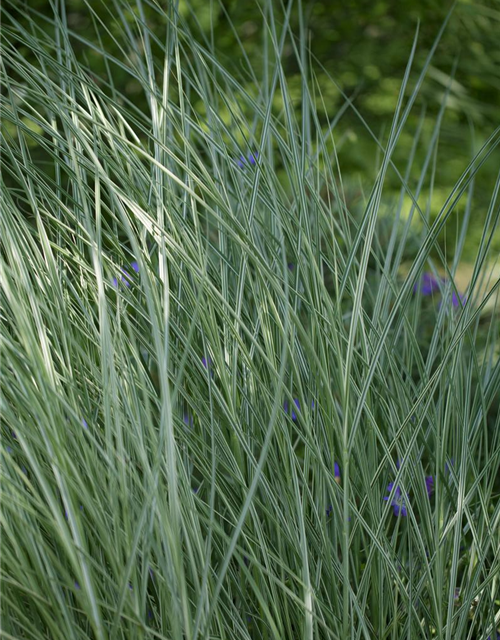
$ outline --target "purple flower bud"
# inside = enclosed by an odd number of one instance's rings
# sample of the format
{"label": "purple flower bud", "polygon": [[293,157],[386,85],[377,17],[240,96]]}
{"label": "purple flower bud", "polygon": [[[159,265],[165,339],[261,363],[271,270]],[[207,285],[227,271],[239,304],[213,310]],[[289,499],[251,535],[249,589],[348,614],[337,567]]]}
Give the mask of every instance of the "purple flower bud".
{"label": "purple flower bud", "polygon": [[289,270],[292,271],[294,270],[295,266],[295,264],[291,262],[289,264],[288,262],[288,266],[287,264]]}
{"label": "purple flower bud", "polygon": [[333,510],[333,506],[330,504],[326,510],[326,515],[328,518],[331,514]]}
{"label": "purple flower bud", "polygon": [[[391,501],[391,506],[393,506],[394,513],[395,517],[401,515],[405,517],[407,516],[407,509],[404,502],[404,498],[402,494],[401,490],[399,486],[397,486],[395,492],[393,499]],[[390,494],[394,486],[393,482],[388,484],[387,490]],[[390,496],[383,497],[384,501],[388,501]]]}
{"label": "purple flower bud", "polygon": [[339,466],[337,462],[334,462],[334,476],[336,481],[339,482],[341,477],[340,474],[340,470]]}
{"label": "purple flower bud", "polygon": [[88,425],[85,419],[86,418],[82,418],[82,424],[85,429],[88,429]]}
{"label": "purple flower bud", "polygon": [[76,580],[74,583],[74,586],[76,590],[80,590],[81,588],[78,582]]}
{"label": "purple flower bud", "polygon": [[116,277],[113,277],[112,283],[115,288],[119,287],[118,286],[118,281]]}
{"label": "purple flower bud", "polygon": [[[286,414],[290,413],[289,412],[289,405],[288,400],[284,400],[283,407]],[[297,414],[295,411],[294,407],[292,405],[292,411],[291,416],[294,423],[297,419]],[[300,403],[298,399],[294,399],[294,403],[296,407],[296,408],[300,410]]]}
{"label": "purple flower bud", "polygon": [[[256,160],[258,156],[258,152],[253,152],[255,153],[250,153],[248,156],[248,161],[253,167],[256,163]],[[244,155],[240,155],[239,159],[236,162],[238,167],[243,168],[244,168],[247,163],[247,160]]]}
{"label": "purple flower bud", "polygon": [[426,476],[425,480],[426,488],[428,495],[429,499],[430,498],[433,491],[434,486],[434,482],[432,474],[431,476]]}
{"label": "purple flower bud", "polygon": [[[467,296],[465,294],[461,294],[459,293],[457,298],[457,294],[453,290],[451,299],[452,305],[454,308],[463,307],[465,304],[467,300]],[[442,301],[440,301],[438,309],[439,308],[440,309],[442,305]]]}
{"label": "purple flower bud", "polygon": [[123,274],[125,274],[121,277],[121,281],[128,287],[130,287],[130,283],[128,279],[127,281],[127,278],[131,279],[130,273],[129,275],[128,272],[123,269],[122,270]]}
{"label": "purple flower bud", "polygon": [[430,295],[436,291],[439,291],[440,285],[438,280],[430,273],[424,272],[420,281],[415,284],[413,289],[414,293],[419,292],[423,295],[426,296]]}
{"label": "purple flower bud", "polygon": [[455,292],[453,290],[452,297],[452,306],[456,308],[465,304],[467,299],[465,294],[458,294],[458,298]]}
{"label": "purple flower bud", "polygon": [[139,271],[139,266],[136,260],[131,263],[131,266],[136,273],[140,272]]}
{"label": "purple flower bud", "polygon": [[203,355],[202,359],[202,363],[205,368],[208,369],[208,365],[210,365],[210,375],[212,379],[214,376],[213,369],[211,368],[213,363],[211,358],[209,356],[208,360],[208,364],[207,365],[207,360]]}
{"label": "purple flower bud", "polygon": [[188,414],[189,413],[184,413],[183,418],[184,423],[190,427],[194,426],[193,425],[193,417]]}
{"label": "purple flower bud", "polygon": [[17,439],[17,435],[15,431],[12,431],[11,434],[14,439]]}

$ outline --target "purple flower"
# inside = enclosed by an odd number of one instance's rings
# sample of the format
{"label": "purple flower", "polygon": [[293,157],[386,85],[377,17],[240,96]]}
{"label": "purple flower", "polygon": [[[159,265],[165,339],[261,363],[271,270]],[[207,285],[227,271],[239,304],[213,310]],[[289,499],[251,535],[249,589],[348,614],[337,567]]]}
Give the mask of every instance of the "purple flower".
{"label": "purple flower", "polygon": [[[121,270],[123,275],[121,277],[121,281],[126,287],[130,287],[131,282],[133,277],[123,268]],[[131,263],[132,270],[137,273],[139,272],[139,266],[136,260]],[[117,288],[118,286],[118,280],[115,276],[112,281],[114,287]]]}
{"label": "purple flower", "polygon": [[414,293],[419,292],[425,296],[430,295],[436,291],[439,291],[440,285],[439,281],[429,272],[423,272],[420,282],[415,283],[413,290]]}
{"label": "purple flower", "polygon": [[151,580],[154,580],[154,573],[151,567],[149,567],[149,574],[151,578]]}
{"label": "purple flower", "polygon": [[8,454],[12,453],[12,447],[7,445],[6,448],[7,453],[10,453]]}
{"label": "purple flower", "polygon": [[86,418],[82,418],[82,424],[85,429],[88,429],[88,425],[85,419]]}
{"label": "purple flower", "polygon": [[151,610],[149,608],[147,612],[148,619],[153,619],[153,614]]}
{"label": "purple flower", "polygon": [[455,292],[456,291],[453,291],[452,296],[452,306],[456,308],[465,304],[467,299],[465,294],[458,294],[458,298],[457,296]]}
{"label": "purple flower", "polygon": [[334,462],[334,477],[336,482],[339,483],[340,483],[341,476],[340,475],[340,470],[339,466],[337,462]]}
{"label": "purple flower", "polygon": [[128,586],[129,590],[132,591],[133,591],[133,588],[131,583],[129,581]]}
{"label": "purple flower", "polygon": [[17,435],[15,431],[12,431],[11,433],[13,438],[16,439],[17,439]]}
{"label": "purple flower", "polygon": [[333,510],[333,506],[330,504],[326,510],[326,515],[328,518],[331,514]]}
{"label": "purple flower", "polygon": [[248,568],[250,565],[250,561],[248,557],[244,556],[243,559],[244,559],[244,563]]}
{"label": "purple flower", "polygon": [[[248,161],[253,167],[256,163],[256,161],[258,156],[258,152],[253,152],[255,153],[250,153],[248,156]],[[247,163],[247,159],[243,156],[245,155],[240,155],[238,161],[237,159],[237,164],[239,168],[244,168]]]}
{"label": "purple flower", "polygon": [[[131,279],[131,277],[129,273],[123,269],[122,270],[124,276],[121,277],[121,281],[128,287],[130,287],[130,283],[127,279],[128,278]],[[125,277],[126,275],[128,277],[126,278]]]}
{"label": "purple flower", "polygon": [[[467,300],[467,296],[464,294],[460,294],[459,292],[458,297],[454,290],[452,293],[451,301],[454,308],[463,307],[465,304]],[[439,308],[441,308],[442,302],[442,300],[439,305]]]}
{"label": "purple flower", "polygon": [[81,588],[78,582],[76,580],[74,583],[74,586],[76,590],[80,590]]}
{"label": "purple flower", "polygon": [[430,476],[426,476],[425,480],[426,488],[428,495],[429,499],[430,498],[433,491],[434,485],[434,480],[432,475]]}
{"label": "purple flower", "polygon": [[209,356],[208,361],[208,365],[207,364],[207,360],[203,355],[202,359],[202,363],[205,368],[207,368],[209,364],[211,367],[213,363],[213,362],[211,358]]}
{"label": "purple flower", "polygon": [[[288,414],[289,412],[289,405],[288,400],[285,400],[283,405],[285,413]],[[293,406],[292,407],[292,411],[291,416],[294,423],[297,419],[297,415]],[[300,404],[298,399],[294,399],[294,403],[296,407],[296,408],[300,410]]]}
{"label": "purple flower", "polygon": [[208,365],[210,366],[210,376],[213,378],[214,375],[212,367],[213,363],[211,358],[209,356],[208,360],[208,364],[207,364],[207,360],[203,355],[202,359],[202,363],[205,368],[208,369]]}
{"label": "purple flower", "polygon": [[[407,517],[407,509],[404,503],[404,498],[402,495],[401,489],[398,485],[395,490],[394,496],[391,502],[391,506],[393,506],[395,516],[401,515]],[[390,494],[394,486],[393,482],[388,484],[387,490]],[[390,495],[383,498],[386,502],[389,500]]]}
{"label": "purple flower", "polygon": [[186,411],[183,416],[183,420],[184,422],[187,426],[192,427],[193,425],[193,418],[194,417],[190,416]]}
{"label": "purple flower", "polygon": [[295,264],[291,262],[289,264],[288,262],[288,266],[287,264],[289,270],[292,271],[294,270],[295,266]]}

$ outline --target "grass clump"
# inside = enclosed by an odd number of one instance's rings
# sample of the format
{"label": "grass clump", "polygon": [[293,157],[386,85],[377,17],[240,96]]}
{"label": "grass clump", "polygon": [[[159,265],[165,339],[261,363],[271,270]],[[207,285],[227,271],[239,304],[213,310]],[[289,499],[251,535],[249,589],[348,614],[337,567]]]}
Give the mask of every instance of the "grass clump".
{"label": "grass clump", "polygon": [[[63,2],[48,16],[29,9],[22,23],[7,0],[2,11],[2,414],[1,601],[4,638],[97,639],[305,638],[493,638],[500,623],[499,555],[500,378],[497,257],[491,247],[499,231],[499,179],[491,186],[490,203],[467,290],[457,290],[455,278],[475,203],[473,182],[484,165],[498,158],[499,129],[472,153],[460,179],[431,218],[430,203],[439,184],[439,137],[446,95],[421,168],[412,163],[422,133],[417,129],[404,167],[392,159],[425,80],[440,34],[420,71],[413,70],[416,36],[386,136],[373,133],[347,95],[338,114],[318,109],[323,94],[302,21],[298,35],[289,29],[290,7],[281,13],[270,1],[262,4],[262,59],[254,70],[242,47],[243,73],[256,79],[253,92],[246,91],[230,63],[221,64],[213,41],[195,37],[174,9],[138,1],[136,5],[115,1],[112,21],[104,3],[87,5],[92,37],[70,27]],[[346,109],[359,115],[359,134],[372,137],[380,152],[373,160],[375,180],[358,187],[343,174],[336,136]],[[282,63],[284,47],[290,47],[302,72],[302,85],[291,95]],[[114,78],[125,74],[147,97],[148,110],[138,108]],[[397,203],[384,198],[386,176],[399,179],[401,190]],[[451,259],[438,240],[443,233],[457,234]],[[111,33],[120,57],[100,45],[104,32]],[[107,75],[93,77],[93,56],[104,59]]]}

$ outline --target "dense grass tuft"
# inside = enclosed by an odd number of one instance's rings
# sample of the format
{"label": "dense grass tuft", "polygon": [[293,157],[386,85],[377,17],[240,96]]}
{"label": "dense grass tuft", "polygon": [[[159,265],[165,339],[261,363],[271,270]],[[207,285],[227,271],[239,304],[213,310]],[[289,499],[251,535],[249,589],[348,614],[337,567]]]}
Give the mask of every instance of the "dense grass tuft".
{"label": "dense grass tuft", "polygon": [[[92,37],[71,28],[62,1],[48,17],[29,10],[25,22],[17,22],[14,3],[7,0],[2,11],[2,312],[1,637],[60,640],[209,639],[485,639],[500,627],[500,358],[498,257],[491,245],[499,231],[500,176],[492,186],[488,211],[474,211],[474,181],[484,165],[498,158],[499,128],[472,153],[459,181],[431,217],[432,190],[439,185],[439,135],[447,94],[431,137],[424,142],[418,129],[404,167],[392,160],[432,60],[433,47],[422,69],[413,70],[415,39],[390,125],[383,140],[370,130],[359,112],[359,134],[374,137],[380,152],[373,160],[375,179],[356,186],[343,174],[337,151],[337,126],[344,111],[356,108],[346,95],[342,112],[329,115],[304,31],[291,34],[288,9],[282,15],[270,0],[262,4],[262,63],[256,71],[241,49],[242,73],[255,80],[253,93],[244,89],[234,68],[218,59],[216,45],[191,33],[172,7],[162,12],[156,3],[113,3],[114,20],[98,2],[87,5]],[[467,290],[458,290],[454,280],[471,217],[484,216],[484,230]],[[284,47],[290,47],[302,72],[302,87],[290,89],[281,61]],[[149,110],[139,108],[114,77],[125,75],[144,92]],[[388,174],[399,178],[402,196],[395,203],[385,197],[384,184]],[[454,256],[445,255],[438,240],[445,230],[457,236]],[[101,47],[99,36],[109,30],[120,56]],[[92,58],[104,58],[107,77],[93,76]],[[424,166],[413,165],[414,150],[427,144]]]}

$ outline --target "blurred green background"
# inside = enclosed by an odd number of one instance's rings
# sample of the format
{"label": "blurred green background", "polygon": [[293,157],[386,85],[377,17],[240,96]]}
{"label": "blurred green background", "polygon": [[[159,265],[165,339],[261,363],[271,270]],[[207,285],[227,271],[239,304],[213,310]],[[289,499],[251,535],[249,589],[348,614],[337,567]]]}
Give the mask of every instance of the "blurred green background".
{"label": "blurred green background", "polygon": [[[434,2],[429,0],[375,1],[343,0],[294,3],[291,15],[291,28],[299,34],[301,9],[312,53],[318,59],[310,61],[325,105],[318,99],[319,112],[326,125],[345,104],[342,95],[329,76],[350,96],[355,96],[354,103],[377,137],[386,141],[398,94],[417,28],[419,33],[410,93],[431,47],[452,6],[451,2]],[[430,210],[431,218],[437,215],[446,198],[473,156],[500,123],[500,0],[460,0],[455,5],[409,119],[394,154],[394,160],[402,174],[421,116],[423,127],[409,184],[415,190],[440,107],[448,86],[447,108],[441,127]],[[263,57],[263,16],[258,2],[237,0],[179,2],[179,12],[197,39],[206,41],[217,53],[218,60],[232,72],[251,93],[256,91],[238,40],[242,44],[257,78],[261,77]],[[379,167],[380,154],[375,143],[352,109],[346,109],[335,130],[343,181],[348,189],[350,207],[361,209]],[[113,19],[121,10],[132,28],[141,12],[126,9],[116,0],[105,4],[93,1],[89,5],[83,0],[66,0],[65,5],[68,25],[79,37],[98,44],[97,30],[104,48],[119,59],[125,54],[118,45],[123,26]],[[500,152],[497,148],[476,176],[470,221],[463,257],[465,261],[473,261],[500,164]],[[112,66],[114,87],[147,112],[147,102],[139,83],[118,66]],[[296,97],[296,111],[300,114],[301,74],[292,46],[289,42],[285,47],[283,61],[289,86]],[[107,77],[105,59],[76,37],[71,43],[77,55],[86,61],[96,79]],[[389,172],[384,193],[384,208],[389,219],[396,207],[400,184],[394,172]],[[456,229],[447,229],[440,241],[448,257],[453,255],[466,200],[465,195],[455,217]],[[148,25],[163,43],[167,17],[162,22],[153,6],[144,1],[142,6]],[[29,0],[29,8],[47,16],[54,14],[51,0]],[[7,3],[9,13],[23,23],[24,3]],[[419,202],[425,210],[429,200],[431,179],[429,171]],[[169,2],[155,2],[156,7],[168,8]],[[281,95],[276,94],[276,109],[280,108]],[[50,32],[50,27],[40,20],[40,27]],[[23,54],[30,57],[34,53],[26,48]],[[410,206],[410,200],[404,205],[403,216]],[[496,247],[500,252],[500,238],[495,238]],[[164,61],[158,58],[158,74]]]}

